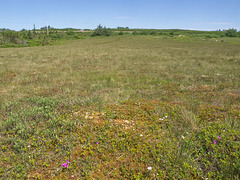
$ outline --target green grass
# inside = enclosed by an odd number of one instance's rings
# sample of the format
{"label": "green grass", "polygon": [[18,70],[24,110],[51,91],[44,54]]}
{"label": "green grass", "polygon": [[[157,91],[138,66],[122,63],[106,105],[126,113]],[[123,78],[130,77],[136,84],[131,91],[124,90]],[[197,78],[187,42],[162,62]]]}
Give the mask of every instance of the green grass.
{"label": "green grass", "polygon": [[[222,38],[217,41],[212,39],[179,37],[168,38],[152,36],[134,36],[124,35],[113,37],[100,37],[70,41],[65,42],[60,45],[40,47],[0,49],[0,166],[0,177],[4,179],[28,178],[33,179],[55,179],[59,178],[68,179],[203,179],[240,179],[239,169],[240,165],[239,123],[240,117],[240,45],[230,41],[239,42],[238,38]],[[67,168],[62,166],[68,158],[70,162]]]}

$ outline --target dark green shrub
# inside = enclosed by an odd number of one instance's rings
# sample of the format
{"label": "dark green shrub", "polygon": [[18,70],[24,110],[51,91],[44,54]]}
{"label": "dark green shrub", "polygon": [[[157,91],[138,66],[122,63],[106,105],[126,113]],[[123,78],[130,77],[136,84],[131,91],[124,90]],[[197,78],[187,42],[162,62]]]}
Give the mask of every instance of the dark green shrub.
{"label": "dark green shrub", "polygon": [[132,34],[134,35],[138,35],[137,31],[134,30]]}
{"label": "dark green shrub", "polygon": [[155,31],[153,31],[149,34],[153,35],[157,35],[157,32]]}
{"label": "dark green shrub", "polygon": [[141,35],[148,35],[148,32],[147,31],[143,31],[142,30]]}
{"label": "dark green shrub", "polygon": [[121,30],[118,35],[123,35],[123,32]]}
{"label": "dark green shrub", "polygon": [[109,29],[105,27],[104,27],[100,24],[101,25],[97,25],[99,26],[95,29],[93,34],[91,35],[94,36],[110,36],[112,33],[113,32]]}
{"label": "dark green shrub", "polygon": [[171,32],[170,31],[169,36],[173,37],[174,36],[174,32]]}
{"label": "dark green shrub", "polygon": [[225,31],[225,35],[228,37],[238,37],[238,33],[236,29],[232,28],[233,29],[229,29]]}

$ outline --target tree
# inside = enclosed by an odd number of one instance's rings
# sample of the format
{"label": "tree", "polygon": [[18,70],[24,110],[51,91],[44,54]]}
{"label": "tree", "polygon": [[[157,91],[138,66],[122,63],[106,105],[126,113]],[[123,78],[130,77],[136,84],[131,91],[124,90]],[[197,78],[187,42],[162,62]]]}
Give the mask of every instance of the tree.
{"label": "tree", "polygon": [[27,38],[28,36],[28,39],[32,39],[32,37],[33,39],[32,34],[30,30],[28,32]]}
{"label": "tree", "polygon": [[34,23],[33,34],[36,35],[36,27]]}
{"label": "tree", "polygon": [[238,37],[238,33],[236,29],[232,28],[233,29],[229,29],[225,31],[225,35],[228,37]]}
{"label": "tree", "polygon": [[112,32],[111,31],[111,30],[105,27],[104,27],[100,24],[101,25],[97,25],[99,26],[95,29],[93,34],[91,35],[94,36],[110,36]]}

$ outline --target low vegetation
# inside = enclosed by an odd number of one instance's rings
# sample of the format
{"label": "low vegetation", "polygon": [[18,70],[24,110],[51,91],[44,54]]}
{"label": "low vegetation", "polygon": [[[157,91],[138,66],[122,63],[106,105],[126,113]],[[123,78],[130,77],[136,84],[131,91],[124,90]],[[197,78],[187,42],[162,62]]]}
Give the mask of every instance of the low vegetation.
{"label": "low vegetation", "polygon": [[58,45],[26,48],[6,48],[0,50],[0,178],[8,179],[138,179],[240,179],[240,158],[240,76],[239,72],[240,62],[240,51],[239,38],[228,38],[224,37],[208,38],[176,36],[176,31],[173,37],[150,35],[135,36],[126,34],[122,28],[123,36],[95,37],[77,40],[70,40]]}
{"label": "low vegetation", "polygon": [[66,40],[83,39],[90,37],[101,36],[107,36],[130,35],[146,35],[161,36],[165,38],[171,37],[175,37],[206,38],[232,37],[240,37],[240,32],[233,28],[228,30],[208,31],[196,31],[188,30],[172,29],[168,30],[146,29],[130,29],[127,27],[118,27],[114,29],[103,27],[102,25],[98,25],[96,29],[92,30],[87,29],[83,30],[70,28],[62,29],[56,29],[52,27],[44,27],[40,29],[35,29],[35,24],[33,30],[28,30],[28,31],[24,29],[20,31],[14,31],[7,29],[0,29],[0,47],[6,48],[9,47],[28,47],[39,46],[52,45],[61,43]]}

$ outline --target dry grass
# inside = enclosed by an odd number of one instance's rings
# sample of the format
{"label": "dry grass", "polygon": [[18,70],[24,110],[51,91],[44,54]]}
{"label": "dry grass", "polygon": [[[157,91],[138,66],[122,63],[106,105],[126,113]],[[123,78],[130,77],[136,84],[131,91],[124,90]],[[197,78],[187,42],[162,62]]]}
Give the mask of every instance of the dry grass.
{"label": "dry grass", "polygon": [[[114,101],[138,98],[160,98],[173,90],[179,90],[180,86],[190,87],[191,86],[214,86],[216,89],[221,88],[221,84],[228,84],[221,90],[228,91],[225,93],[233,93],[232,90],[238,91],[239,83],[239,45],[206,41],[185,42],[169,39],[155,39],[150,36],[137,37],[131,36],[124,37],[95,38],[77,41],[72,41],[62,45],[54,46],[26,48],[4,49],[0,49],[1,56],[0,61],[1,84],[0,89],[1,93],[1,97],[5,102],[35,95],[52,96],[58,97],[85,98],[101,97],[105,101]],[[171,91],[167,90],[169,85],[171,86]],[[174,88],[170,85],[174,83]]]}

